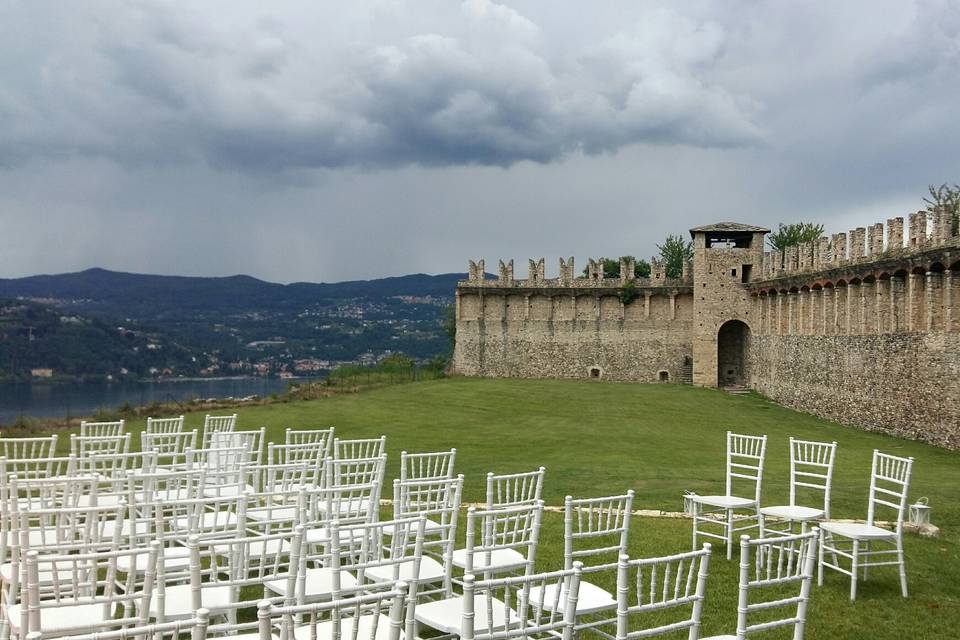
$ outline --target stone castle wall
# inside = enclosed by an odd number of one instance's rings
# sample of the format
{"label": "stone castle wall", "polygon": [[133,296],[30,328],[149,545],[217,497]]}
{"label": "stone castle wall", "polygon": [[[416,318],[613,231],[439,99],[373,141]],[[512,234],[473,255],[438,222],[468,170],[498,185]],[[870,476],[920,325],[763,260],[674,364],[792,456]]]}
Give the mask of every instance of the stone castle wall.
{"label": "stone castle wall", "polygon": [[[559,278],[545,278],[544,260],[530,261],[528,279],[513,279],[513,262],[499,264],[499,278],[487,279],[482,262],[470,264],[469,278],[457,286],[457,341],[451,369],[461,375],[501,377],[604,378],[621,380],[687,382],[705,386],[746,384],[779,403],[842,423],[960,449],[960,233],[947,216],[920,212],[778,252],[762,252],[764,230],[728,222],[694,229],[694,261],[685,267],[683,279],[667,280],[662,264],[654,262],[651,278],[633,278],[633,265],[621,264],[620,279],[604,278],[602,261],[589,261],[586,278],[576,277],[572,259],[560,262]],[[737,246],[711,243],[726,232],[739,237]]]}
{"label": "stone castle wall", "polygon": [[960,240],[945,219],[920,212],[910,215],[905,229],[903,217],[822,240],[815,245],[766,256],[764,279],[749,285],[755,308],[749,350],[751,386],[776,402],[845,424],[960,449]]}
{"label": "stone castle wall", "polygon": [[[651,278],[633,278],[633,265],[624,265],[621,279],[603,279],[602,264],[590,261],[587,278],[575,278],[572,259],[561,262],[559,279],[545,279],[543,261],[531,262],[529,278],[515,281],[511,263],[501,264],[498,280],[484,280],[483,263],[471,263],[470,278],[457,287],[457,338],[452,370],[461,375],[500,377],[556,378],[598,378],[647,381],[680,381],[687,375],[691,356],[692,288],[688,281],[666,279],[661,265],[655,264]],[[632,300],[623,299],[626,285]]]}

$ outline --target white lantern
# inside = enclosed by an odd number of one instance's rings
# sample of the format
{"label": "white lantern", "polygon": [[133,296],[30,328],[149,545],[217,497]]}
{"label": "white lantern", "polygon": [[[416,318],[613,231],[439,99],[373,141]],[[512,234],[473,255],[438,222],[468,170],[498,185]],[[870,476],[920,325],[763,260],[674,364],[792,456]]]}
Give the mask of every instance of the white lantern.
{"label": "white lantern", "polygon": [[928,498],[922,496],[918,501],[909,507],[909,522],[914,525],[921,526],[930,524],[930,507],[928,504]]}
{"label": "white lantern", "polygon": [[695,515],[696,506],[693,499],[697,497],[696,493],[685,490],[683,498],[684,510],[684,514],[691,516]]}

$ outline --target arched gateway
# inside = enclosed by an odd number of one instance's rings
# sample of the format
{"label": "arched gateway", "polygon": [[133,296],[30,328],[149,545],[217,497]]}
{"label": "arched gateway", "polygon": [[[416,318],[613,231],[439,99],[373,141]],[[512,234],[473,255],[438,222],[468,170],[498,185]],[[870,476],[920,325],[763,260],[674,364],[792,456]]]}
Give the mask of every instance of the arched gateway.
{"label": "arched gateway", "polygon": [[730,320],[721,325],[717,337],[718,382],[720,387],[733,386],[745,386],[749,383],[748,368],[748,355],[750,336],[750,329],[747,324],[739,320]]}

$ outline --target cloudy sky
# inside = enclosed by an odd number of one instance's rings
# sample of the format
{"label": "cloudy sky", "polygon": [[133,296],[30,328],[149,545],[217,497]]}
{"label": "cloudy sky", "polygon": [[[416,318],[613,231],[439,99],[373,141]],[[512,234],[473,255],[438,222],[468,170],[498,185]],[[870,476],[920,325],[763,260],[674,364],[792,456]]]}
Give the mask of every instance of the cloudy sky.
{"label": "cloudy sky", "polygon": [[664,235],[711,221],[730,220],[773,226],[782,221],[813,220],[836,232],[919,209],[928,183],[960,182],[960,2],[954,0],[761,3],[735,0],[559,2],[555,0],[392,0],[337,2],[163,2],[0,0],[0,278],[96,267],[191,276],[245,273],[275,281],[331,281],[411,273],[465,271],[467,258],[516,258],[522,274],[528,257],[547,256],[548,276],[557,274],[557,256],[651,255]]}

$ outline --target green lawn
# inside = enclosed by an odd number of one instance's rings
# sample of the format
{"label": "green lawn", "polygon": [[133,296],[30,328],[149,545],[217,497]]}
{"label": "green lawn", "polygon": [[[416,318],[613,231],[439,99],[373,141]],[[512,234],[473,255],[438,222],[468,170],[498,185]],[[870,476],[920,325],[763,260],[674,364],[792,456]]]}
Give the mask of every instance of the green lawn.
{"label": "green lawn", "polygon": [[[910,499],[929,496],[934,522],[942,528],[942,538],[931,540],[908,534],[905,540],[910,599],[901,599],[895,569],[874,569],[856,604],[847,600],[849,583],[845,576],[828,572],[825,587],[813,591],[807,639],[960,638],[960,538],[955,531],[960,518],[956,495],[960,482],[960,454],[917,443],[846,428],[780,407],[756,396],[741,397],[684,386],[551,381],[451,379],[405,384],[320,400],[259,406],[240,411],[239,428],[267,427],[271,441],[282,442],[284,429],[335,426],[339,437],[367,437],[386,434],[389,452],[388,478],[396,476],[400,450],[421,451],[458,448],[457,470],[466,476],[465,501],[483,500],[485,473],[547,468],[544,498],[548,505],[561,505],[565,495],[588,497],[635,490],[635,507],[679,511],[684,488],[704,493],[723,492],[725,431],[769,435],[763,502],[782,503],[788,495],[788,436],[838,441],[833,516],[865,518],[872,449],[916,458]],[[716,546],[704,617],[704,635],[733,631],[736,617],[737,561],[726,562],[723,546]],[[690,548],[690,521],[636,517],[631,535],[631,557],[648,556],[684,551]],[[562,515],[547,513],[537,567],[547,571],[562,564]],[[203,415],[188,415],[187,425],[201,426]]]}

